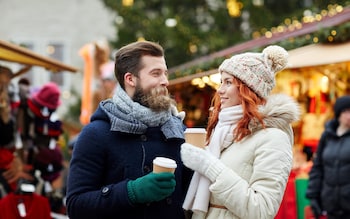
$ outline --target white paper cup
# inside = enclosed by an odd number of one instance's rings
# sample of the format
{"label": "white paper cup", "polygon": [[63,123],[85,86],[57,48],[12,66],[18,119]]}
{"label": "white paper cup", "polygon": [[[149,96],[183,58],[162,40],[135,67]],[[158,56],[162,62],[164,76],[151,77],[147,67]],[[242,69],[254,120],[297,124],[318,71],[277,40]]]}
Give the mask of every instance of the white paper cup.
{"label": "white paper cup", "polygon": [[187,128],[184,133],[185,135],[185,139],[186,143],[188,143],[201,148],[204,148],[205,146],[206,130],[203,128]]}
{"label": "white paper cup", "polygon": [[170,172],[174,173],[177,166],[176,161],[173,160],[169,158],[161,157],[156,157],[153,161],[153,172],[155,173],[166,172]]}

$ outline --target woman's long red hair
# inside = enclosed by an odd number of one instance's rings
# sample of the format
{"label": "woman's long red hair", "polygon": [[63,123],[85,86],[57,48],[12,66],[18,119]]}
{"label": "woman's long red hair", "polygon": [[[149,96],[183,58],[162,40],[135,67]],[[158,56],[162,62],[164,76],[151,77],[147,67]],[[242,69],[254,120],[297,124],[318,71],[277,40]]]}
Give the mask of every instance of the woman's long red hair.
{"label": "woman's long red hair", "polygon": [[[263,116],[259,113],[258,106],[266,103],[266,100],[260,97],[240,80],[234,77],[232,82],[237,86],[238,90],[238,95],[241,100],[241,104],[243,109],[243,117],[238,122],[236,127],[233,131],[233,135],[235,136],[234,140],[237,142],[241,140],[245,137],[251,134],[251,130],[249,130],[248,126],[251,120],[261,123],[264,128]],[[218,122],[218,116],[220,111],[221,105],[219,96],[217,92],[213,98],[211,110],[207,128],[207,134],[206,139],[208,143],[210,141],[210,137],[215,127]]]}

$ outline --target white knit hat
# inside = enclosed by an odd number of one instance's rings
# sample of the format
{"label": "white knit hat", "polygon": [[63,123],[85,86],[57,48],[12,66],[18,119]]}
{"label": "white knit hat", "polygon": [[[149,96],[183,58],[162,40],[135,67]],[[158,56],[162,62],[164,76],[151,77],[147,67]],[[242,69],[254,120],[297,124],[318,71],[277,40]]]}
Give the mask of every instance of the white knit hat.
{"label": "white knit hat", "polygon": [[282,70],[287,66],[287,62],[288,54],[286,50],[279,46],[274,45],[266,47],[261,53],[255,53],[249,52],[236,55],[233,56],[229,59],[224,60],[223,62],[219,67],[219,73],[225,72],[231,74],[239,79],[255,92],[258,96],[265,98],[268,96],[275,85],[275,77],[276,73]]}

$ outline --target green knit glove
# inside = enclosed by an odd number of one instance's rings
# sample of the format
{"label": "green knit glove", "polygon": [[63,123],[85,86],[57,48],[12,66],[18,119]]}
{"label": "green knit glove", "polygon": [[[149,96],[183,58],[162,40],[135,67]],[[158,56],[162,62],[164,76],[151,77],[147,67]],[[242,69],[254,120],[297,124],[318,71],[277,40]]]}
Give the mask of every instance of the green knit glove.
{"label": "green knit glove", "polygon": [[153,172],[144,176],[128,182],[127,185],[128,194],[129,198],[132,203],[146,203],[150,202],[159,201],[167,197],[174,192],[176,183],[175,178],[175,174],[167,172],[159,173],[153,173]]}

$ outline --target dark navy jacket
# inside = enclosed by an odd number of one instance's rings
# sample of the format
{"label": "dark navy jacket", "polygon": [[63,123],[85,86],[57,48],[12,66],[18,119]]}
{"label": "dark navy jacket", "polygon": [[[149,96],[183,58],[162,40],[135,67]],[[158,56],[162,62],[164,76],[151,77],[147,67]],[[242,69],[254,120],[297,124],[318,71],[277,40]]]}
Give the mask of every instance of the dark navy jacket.
{"label": "dark navy jacket", "polygon": [[[189,169],[184,167],[180,158],[180,146],[184,141],[184,139],[170,139],[166,140],[159,127],[150,128],[143,134],[132,134],[110,131],[110,126],[109,119],[102,109],[98,108],[91,119],[91,123],[84,127],[80,134],[74,147],[68,179],[67,200],[67,208],[70,219],[116,219],[120,218],[135,219],[183,219],[184,215],[182,205],[190,179],[192,173]],[[174,193],[170,197],[158,202],[143,204],[132,204],[128,198],[127,189],[127,182],[152,172],[152,160],[158,156],[163,156],[176,160],[178,167],[175,172],[176,180],[176,188]]]}
{"label": "dark navy jacket", "polygon": [[322,135],[317,149],[317,153],[311,170],[309,176],[309,181],[306,193],[306,197],[310,199],[318,199],[323,210],[328,212],[328,214],[339,215],[335,218],[350,218],[350,136],[350,131],[344,134],[340,137],[336,135],[336,131],[338,123],[335,119],[326,124],[325,130]]}

